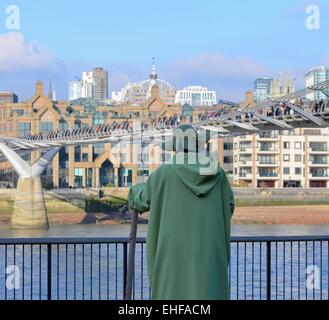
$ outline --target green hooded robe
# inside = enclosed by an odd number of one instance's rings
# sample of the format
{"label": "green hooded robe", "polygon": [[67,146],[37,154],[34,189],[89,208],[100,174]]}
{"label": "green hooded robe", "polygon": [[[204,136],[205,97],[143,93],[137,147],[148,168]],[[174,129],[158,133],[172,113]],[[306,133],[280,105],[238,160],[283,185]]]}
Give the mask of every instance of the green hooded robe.
{"label": "green hooded robe", "polygon": [[[130,208],[135,209],[138,213],[150,211],[147,239],[147,263],[149,280],[152,292],[152,299],[157,300],[220,300],[229,299],[228,271],[230,256],[230,228],[231,218],[234,211],[234,196],[225,173],[218,165],[218,161],[211,160],[202,154],[197,156],[196,164],[188,164],[190,154],[178,153],[173,159],[172,164],[165,164],[152,173],[146,183],[136,185],[130,189],[128,200]],[[184,158],[184,162],[176,160]]]}

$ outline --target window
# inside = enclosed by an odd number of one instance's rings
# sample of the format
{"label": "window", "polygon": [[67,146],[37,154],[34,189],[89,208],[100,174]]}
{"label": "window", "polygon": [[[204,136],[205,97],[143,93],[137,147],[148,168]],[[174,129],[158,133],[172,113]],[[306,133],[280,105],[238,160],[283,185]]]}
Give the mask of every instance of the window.
{"label": "window", "polygon": [[18,116],[23,116],[24,114],[24,109],[12,109],[12,114],[17,116],[20,117]]}
{"label": "window", "polygon": [[20,122],[18,125],[18,135],[19,137],[23,137],[27,135],[31,134],[31,123],[29,122]]}
{"label": "window", "polygon": [[258,160],[260,164],[276,164],[276,157],[272,155],[260,155],[259,157],[258,155]]}
{"label": "window", "polygon": [[328,160],[327,156],[317,155],[310,155],[310,156],[309,160],[313,163],[311,164],[328,164]]}
{"label": "window", "polygon": [[[124,163],[126,162],[126,154],[124,153],[120,153],[120,161]],[[169,158],[170,160],[170,157]]]}
{"label": "window", "polygon": [[62,147],[59,152],[59,167],[62,168],[68,168],[69,154],[69,148],[67,147]]}
{"label": "window", "polygon": [[304,129],[304,135],[321,135],[321,131],[320,130],[310,129]]}
{"label": "window", "polygon": [[283,174],[288,175],[290,174],[290,168],[288,167],[284,167],[283,170]]}
{"label": "window", "polygon": [[75,168],[74,171],[75,176],[81,176],[82,178],[84,171],[84,169],[82,168]]}
{"label": "window", "polygon": [[274,170],[276,169],[269,169],[263,168],[259,168],[259,169],[258,173],[260,177],[277,177],[278,175],[278,173]]}
{"label": "window", "polygon": [[105,151],[104,150],[105,147],[103,143],[98,143],[100,144],[94,144],[93,147],[93,161],[101,154]]}
{"label": "window", "polygon": [[74,149],[74,161],[76,162],[80,162],[81,160],[81,147],[79,146],[75,146]]}
{"label": "window", "polygon": [[302,146],[301,142],[295,142],[295,149],[301,149],[301,144]]}
{"label": "window", "polygon": [[239,156],[239,161],[242,162],[246,163],[248,161],[252,161],[252,156],[249,154],[243,155],[245,154]]}
{"label": "window", "polygon": [[258,149],[259,147],[260,151],[276,151],[276,147],[275,143],[259,142],[258,145]]}
{"label": "window", "polygon": [[264,131],[260,133],[259,132],[259,137],[262,138],[278,138],[278,131]]}
{"label": "window", "polygon": [[223,146],[224,150],[233,150],[233,143],[225,142]]}
{"label": "window", "polygon": [[310,147],[312,150],[313,151],[326,151],[328,150],[327,145],[327,143],[325,142],[310,142]]}
{"label": "window", "polygon": [[229,164],[233,163],[233,157],[231,156],[224,156],[223,159],[224,160],[224,164]]}
{"label": "window", "polygon": [[60,130],[64,130],[68,129],[68,123],[66,121],[62,120],[60,121],[59,122],[59,128]]}
{"label": "window", "polygon": [[41,132],[45,132],[53,130],[53,122],[41,122],[40,125],[40,130]]}
{"label": "window", "polygon": [[243,142],[241,143],[240,144],[240,151],[246,151],[247,149],[251,149],[252,147],[252,146],[251,142]]}
{"label": "window", "polygon": [[296,154],[295,157],[295,162],[302,162],[302,155],[298,154]]}
{"label": "window", "polygon": [[283,161],[287,161],[286,162],[290,161],[290,155],[288,154],[284,154],[283,157]]}
{"label": "window", "polygon": [[74,186],[76,187],[80,187],[78,188],[82,187],[83,183],[84,169],[82,168],[75,168],[74,171]]}
{"label": "window", "polygon": [[105,119],[103,113],[101,112],[96,112],[93,116],[93,125],[101,125],[105,123]]}
{"label": "window", "polygon": [[88,153],[82,153],[82,162],[88,162]]}
{"label": "window", "polygon": [[300,167],[296,167],[295,170],[295,175],[301,175],[301,171],[302,172]]}
{"label": "window", "polygon": [[286,149],[290,149],[290,142],[283,142],[283,148]]}

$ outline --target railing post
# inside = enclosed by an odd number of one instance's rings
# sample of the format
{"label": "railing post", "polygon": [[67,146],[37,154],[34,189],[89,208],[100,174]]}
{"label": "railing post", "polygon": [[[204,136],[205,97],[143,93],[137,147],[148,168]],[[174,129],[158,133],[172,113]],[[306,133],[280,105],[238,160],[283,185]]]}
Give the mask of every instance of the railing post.
{"label": "railing post", "polygon": [[127,276],[128,262],[128,246],[127,242],[124,242],[123,245],[123,298],[125,301],[125,292],[127,280]]}
{"label": "railing post", "polygon": [[51,253],[51,243],[47,244],[47,300],[51,300],[52,296],[52,276]]}
{"label": "railing post", "polygon": [[138,213],[134,211],[131,211],[131,228],[129,238],[129,255],[127,261],[127,272],[125,292],[125,300],[132,300],[133,283],[134,279],[135,263],[136,239],[137,232],[138,218]]}
{"label": "railing post", "polygon": [[267,292],[266,296],[267,300],[271,300],[271,243],[272,242],[268,241],[266,243],[266,252],[267,260],[266,277],[266,283]]}

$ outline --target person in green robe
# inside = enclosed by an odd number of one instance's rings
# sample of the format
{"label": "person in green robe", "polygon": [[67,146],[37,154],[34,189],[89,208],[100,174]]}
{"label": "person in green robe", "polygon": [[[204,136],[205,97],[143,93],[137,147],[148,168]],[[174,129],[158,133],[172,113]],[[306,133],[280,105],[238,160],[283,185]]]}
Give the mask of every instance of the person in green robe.
{"label": "person in green robe", "polygon": [[[204,150],[204,145],[198,137],[198,132],[190,125],[182,125],[174,130],[172,144],[175,155],[170,163],[164,164],[151,174],[146,183],[139,184],[130,188],[128,199],[129,207],[141,213],[150,211],[147,238],[147,263],[149,279],[153,300],[229,300],[228,270],[230,258],[230,225],[235,206],[233,193],[228,180],[224,171],[213,158],[208,156]],[[205,144],[210,140],[206,139]]]}

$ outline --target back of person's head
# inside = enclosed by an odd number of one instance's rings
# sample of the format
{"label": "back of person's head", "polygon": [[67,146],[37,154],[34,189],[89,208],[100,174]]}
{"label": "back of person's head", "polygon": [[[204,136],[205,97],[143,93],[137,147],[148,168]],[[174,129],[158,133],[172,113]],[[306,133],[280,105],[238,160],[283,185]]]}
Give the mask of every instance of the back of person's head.
{"label": "back of person's head", "polygon": [[191,125],[185,124],[187,125],[181,125],[175,129],[174,128],[173,137],[173,151],[178,152],[182,152],[186,153],[191,152],[198,152],[199,149],[198,144],[198,133],[196,129]]}
{"label": "back of person's head", "polygon": [[176,152],[193,153],[204,152],[206,146],[209,142],[211,138],[211,132],[206,130],[197,131],[193,125],[187,124],[178,126],[176,129],[174,129],[172,141],[172,150]]}

